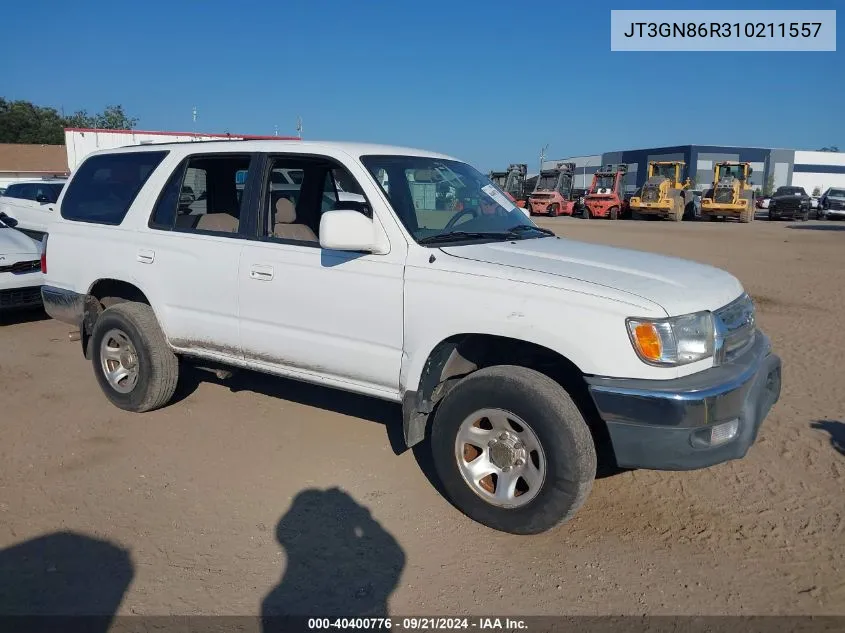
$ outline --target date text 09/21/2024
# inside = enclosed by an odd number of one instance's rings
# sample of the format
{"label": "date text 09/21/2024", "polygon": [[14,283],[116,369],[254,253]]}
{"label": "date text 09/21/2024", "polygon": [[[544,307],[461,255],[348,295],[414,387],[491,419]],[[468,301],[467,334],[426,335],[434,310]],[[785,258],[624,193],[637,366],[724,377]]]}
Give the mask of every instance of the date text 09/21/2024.
{"label": "date text 09/21/2024", "polygon": [[404,617],[402,618],[309,618],[307,625],[309,630],[331,630],[335,629],[362,630],[396,629],[411,630],[468,630],[472,629],[510,631],[522,630],[527,628],[526,622],[520,618],[478,617],[471,618],[463,617]]}
{"label": "date text 09/21/2024", "polygon": [[701,38],[728,38],[732,37],[761,38],[800,38],[813,38],[818,37],[822,22],[765,23],[761,22],[733,23],[707,22],[664,22],[660,23],[652,22],[631,22],[628,29],[622,34],[627,38],[672,38],[676,37]]}

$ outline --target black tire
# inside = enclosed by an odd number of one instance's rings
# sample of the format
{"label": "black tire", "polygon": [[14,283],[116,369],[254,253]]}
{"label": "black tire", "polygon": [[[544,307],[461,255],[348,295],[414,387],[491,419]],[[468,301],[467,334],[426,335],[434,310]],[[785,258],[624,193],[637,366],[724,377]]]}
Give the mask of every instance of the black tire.
{"label": "black tire", "polygon": [[[174,394],[178,380],[179,366],[177,357],[171,350],[150,306],[142,303],[124,302],[109,307],[98,318],[93,329],[91,344],[94,373],[101,388],[110,402],[121,409],[133,412],[148,412],[166,405]],[[136,351],[138,372],[137,382],[132,390],[127,393],[121,393],[111,386],[104,372],[101,357],[101,348],[104,336],[112,330],[119,330],[127,337]]]}
{"label": "black tire", "polygon": [[608,215],[609,219],[614,221],[618,219],[619,217],[619,208],[614,206],[609,210],[609,214]]}
{"label": "black tire", "polygon": [[[525,367],[502,365],[482,369],[464,378],[448,393],[440,404],[433,423],[431,442],[434,465],[447,497],[455,507],[472,519],[493,529],[514,534],[538,534],[570,520],[588,497],[596,472],[596,451],[590,431],[579,409],[566,391],[549,377]],[[455,442],[462,422],[476,411],[495,407],[508,411],[529,423],[546,456],[546,476],[535,497],[523,506],[510,509],[496,506],[482,499],[465,481],[459,469],[455,453]]]}

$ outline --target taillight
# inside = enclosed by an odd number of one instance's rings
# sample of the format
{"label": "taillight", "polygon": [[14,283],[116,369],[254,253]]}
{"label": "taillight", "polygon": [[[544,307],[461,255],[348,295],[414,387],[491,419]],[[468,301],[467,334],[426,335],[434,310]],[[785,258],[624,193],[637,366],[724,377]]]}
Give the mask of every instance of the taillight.
{"label": "taillight", "polygon": [[47,270],[47,257],[46,259],[47,251],[47,244],[48,236],[46,233],[42,238],[42,251],[40,261],[41,270],[42,274],[46,274]]}

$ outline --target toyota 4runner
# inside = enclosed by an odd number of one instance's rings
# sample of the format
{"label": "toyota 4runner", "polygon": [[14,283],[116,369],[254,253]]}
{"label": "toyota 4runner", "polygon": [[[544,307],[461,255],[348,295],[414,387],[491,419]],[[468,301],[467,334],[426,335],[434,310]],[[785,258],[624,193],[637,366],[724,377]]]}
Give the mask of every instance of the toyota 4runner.
{"label": "toyota 4runner", "polygon": [[82,349],[105,396],[118,408],[145,413],[169,403],[184,362],[247,368],[401,403],[406,446],[429,441],[436,469],[449,500],[470,518],[495,529],[522,534],[542,532],[572,517],[588,496],[597,468],[595,437],[608,437],[619,467],[676,470],[700,468],[745,456],[781,389],[781,362],[755,321],[754,305],[738,280],[720,269],[680,259],[564,239],[534,224],[499,188],[470,165],[445,155],[403,148],[359,144],[250,140],[138,146],[94,152],[77,167],[58,201],[59,212],[44,241],[44,305],[49,314],[80,329]]}

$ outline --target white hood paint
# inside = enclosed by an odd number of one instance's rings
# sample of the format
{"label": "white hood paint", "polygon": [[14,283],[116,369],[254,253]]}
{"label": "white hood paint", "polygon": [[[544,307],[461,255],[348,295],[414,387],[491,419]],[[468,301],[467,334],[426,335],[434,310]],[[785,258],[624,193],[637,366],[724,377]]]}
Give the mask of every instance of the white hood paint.
{"label": "white hood paint", "polygon": [[542,238],[505,242],[442,248],[448,255],[491,264],[514,267],[549,275],[578,280],[588,284],[607,287],[652,301],[663,307],[670,316],[705,310],[715,310],[735,299],[744,291],[741,283],[733,276],[719,268],[683,259],[644,252],[565,239]]}
{"label": "white hood paint", "polygon": [[29,259],[38,259],[41,255],[41,244],[30,238],[26,235],[16,230],[9,227],[0,227],[0,256],[10,257],[9,262],[12,263]]}

